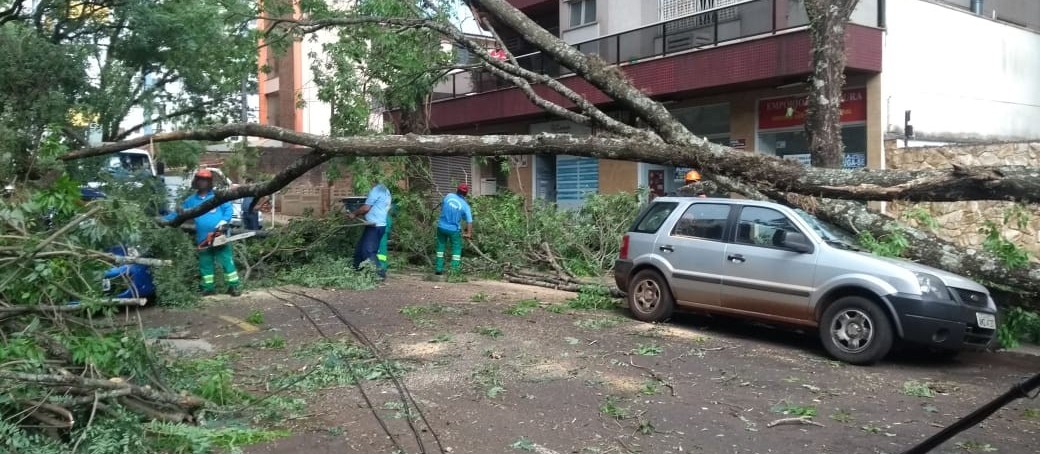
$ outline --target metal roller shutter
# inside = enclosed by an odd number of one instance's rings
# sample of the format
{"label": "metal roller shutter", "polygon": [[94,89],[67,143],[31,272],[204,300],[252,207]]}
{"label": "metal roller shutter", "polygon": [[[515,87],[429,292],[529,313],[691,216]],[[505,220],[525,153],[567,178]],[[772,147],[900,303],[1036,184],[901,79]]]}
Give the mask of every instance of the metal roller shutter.
{"label": "metal roller shutter", "polygon": [[473,187],[471,158],[464,156],[453,156],[451,157],[430,157],[430,166],[433,183],[433,191],[440,196],[453,192],[459,184],[465,182]]}
{"label": "metal roller shutter", "polygon": [[563,208],[576,208],[581,207],[587,194],[598,192],[598,174],[599,166],[598,159],[592,158],[569,156],[558,156],[556,165],[557,193],[557,205]]}

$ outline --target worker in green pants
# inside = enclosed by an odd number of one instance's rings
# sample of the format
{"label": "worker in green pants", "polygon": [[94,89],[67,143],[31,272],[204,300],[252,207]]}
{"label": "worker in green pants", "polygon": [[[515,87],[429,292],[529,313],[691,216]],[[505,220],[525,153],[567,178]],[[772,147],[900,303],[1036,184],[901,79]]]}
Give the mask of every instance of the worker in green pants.
{"label": "worker in green pants", "polygon": [[202,287],[204,294],[212,294],[215,290],[215,262],[220,264],[221,268],[225,271],[225,279],[227,282],[229,295],[236,296],[240,293],[239,288],[239,281],[233,260],[232,248],[230,243],[219,246],[211,247],[203,249],[198,252],[200,271],[203,279],[203,283]]}
{"label": "worker in green pants", "polygon": [[379,245],[377,252],[377,258],[381,269],[386,270],[388,269],[388,242],[390,234],[390,230],[392,225],[392,217],[396,214],[397,204],[392,204],[386,220],[386,228]]}
{"label": "worker in green pants", "polygon": [[[436,250],[435,275],[442,275],[444,270],[444,255],[446,244],[450,242],[452,251],[451,264],[453,271],[458,271],[461,265],[462,237],[468,238],[472,237],[472,225],[473,221],[471,209],[465,198],[469,190],[468,184],[462,183],[458,187],[456,192],[445,196],[442,202],[441,213],[438,221],[436,239]],[[464,220],[466,224],[464,233],[460,224]]]}
{"label": "worker in green pants", "polygon": [[[211,246],[216,234],[226,227],[232,220],[232,208],[230,202],[225,202],[217,207],[195,218],[196,244],[198,251],[199,266],[202,280],[201,288],[204,295],[212,295],[215,291],[215,261],[219,261],[224,274],[224,279],[228,287],[228,294],[238,297],[241,293],[239,289],[240,281],[234,264],[231,245],[227,244],[215,247]],[[192,186],[197,192],[186,199],[177,211],[179,213],[195,208],[215,196],[212,187],[213,174],[209,169],[200,169],[193,177]],[[177,215],[172,213],[165,218],[171,220]]]}

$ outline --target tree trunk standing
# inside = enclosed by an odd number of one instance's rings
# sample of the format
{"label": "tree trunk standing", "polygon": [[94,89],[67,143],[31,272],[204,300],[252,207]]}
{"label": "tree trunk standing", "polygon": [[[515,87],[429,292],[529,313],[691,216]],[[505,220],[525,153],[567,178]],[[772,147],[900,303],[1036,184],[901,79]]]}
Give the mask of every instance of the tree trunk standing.
{"label": "tree trunk standing", "polygon": [[844,72],[846,65],[845,40],[845,28],[858,0],[805,0],[805,6],[809,21],[813,58],[813,65],[809,93],[805,129],[809,142],[812,166],[842,169],[844,161],[844,147],[842,142],[841,111],[842,92],[845,81]]}
{"label": "tree trunk standing", "polygon": [[[398,125],[398,131],[402,134],[428,135],[430,131],[429,124],[429,100],[426,96],[422,99],[418,99],[413,106],[402,108]],[[433,189],[431,177],[431,165],[430,158],[426,156],[409,156],[410,163],[405,170],[409,189],[421,193],[426,193]]]}

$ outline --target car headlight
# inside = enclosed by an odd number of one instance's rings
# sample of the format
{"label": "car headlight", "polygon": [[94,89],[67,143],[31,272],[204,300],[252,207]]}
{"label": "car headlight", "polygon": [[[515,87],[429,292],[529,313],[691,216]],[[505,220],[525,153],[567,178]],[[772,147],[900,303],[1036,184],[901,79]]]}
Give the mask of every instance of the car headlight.
{"label": "car headlight", "polygon": [[931,296],[938,299],[950,299],[950,294],[944,283],[936,276],[929,274],[915,272],[920,288],[920,290],[923,296]]}

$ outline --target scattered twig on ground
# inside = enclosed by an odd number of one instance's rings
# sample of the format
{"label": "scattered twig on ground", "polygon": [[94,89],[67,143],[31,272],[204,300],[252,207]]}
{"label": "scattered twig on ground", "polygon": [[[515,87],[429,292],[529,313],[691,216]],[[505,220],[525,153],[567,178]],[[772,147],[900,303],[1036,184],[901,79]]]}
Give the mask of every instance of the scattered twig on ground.
{"label": "scattered twig on ground", "polygon": [[672,397],[676,397],[676,393],[674,388],[672,384],[665,380],[659,375],[649,367],[641,366],[634,363],[630,356],[629,361],[630,365],[637,368],[645,371],[653,378],[669,389]]}
{"label": "scattered twig on ground", "polygon": [[766,427],[770,428],[782,425],[811,425],[821,427],[825,427],[824,425],[812,420],[811,418],[802,416],[804,417],[800,417],[782,418],[768,423]]}
{"label": "scattered twig on ground", "polygon": [[721,401],[715,401],[712,403],[726,406],[739,412],[743,412],[751,410],[752,409],[747,408]]}
{"label": "scattered twig on ground", "polygon": [[624,449],[629,453],[631,454],[635,454],[639,452],[635,450],[626,444],[621,438],[620,436],[616,439],[618,442],[622,447]]}
{"label": "scattered twig on ground", "polygon": [[698,356],[702,356],[704,352],[722,351],[731,348],[736,348],[731,346],[726,346],[722,347],[702,348],[694,348],[687,351],[668,361],[672,362],[683,359],[687,356],[691,354],[697,354]]}

